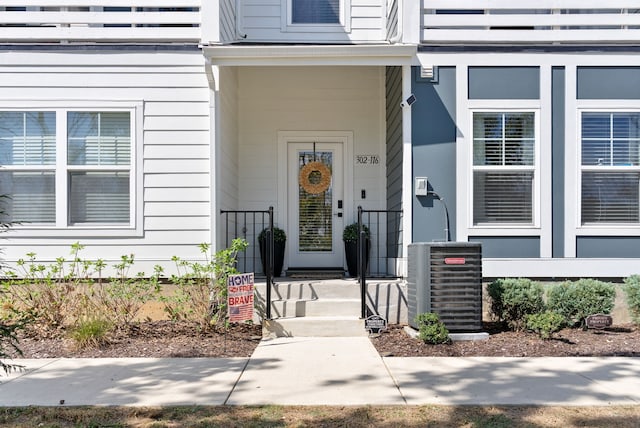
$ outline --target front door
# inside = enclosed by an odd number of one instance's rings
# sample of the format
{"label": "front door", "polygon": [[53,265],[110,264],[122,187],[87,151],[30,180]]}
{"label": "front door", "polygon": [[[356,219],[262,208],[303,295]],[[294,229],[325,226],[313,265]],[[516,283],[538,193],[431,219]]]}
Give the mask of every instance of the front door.
{"label": "front door", "polygon": [[288,177],[287,181],[288,229],[289,267],[299,268],[342,267],[344,263],[344,251],[341,236],[344,224],[343,149],[343,144],[334,142],[288,142]]}

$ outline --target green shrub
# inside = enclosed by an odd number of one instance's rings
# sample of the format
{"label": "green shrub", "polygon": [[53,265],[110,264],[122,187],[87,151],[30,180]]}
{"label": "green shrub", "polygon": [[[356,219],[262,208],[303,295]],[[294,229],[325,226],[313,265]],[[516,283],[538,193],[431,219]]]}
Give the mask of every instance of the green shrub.
{"label": "green shrub", "polygon": [[491,311],[501,322],[505,322],[509,328],[516,330],[520,330],[524,329],[527,315],[542,312],[545,306],[543,298],[544,290],[541,284],[524,278],[515,279],[513,278],[499,279],[489,284],[488,289],[488,293],[491,299]]}
{"label": "green shrub", "polygon": [[86,312],[89,301],[86,295],[86,287],[92,283],[91,277],[95,272],[95,263],[79,258],[79,252],[85,247],[78,243],[74,243],[71,247],[71,260],[59,256],[54,263],[48,264],[39,263],[36,259],[36,254],[32,252],[26,254],[27,259],[19,259],[16,263],[17,267],[15,271],[5,270],[2,286],[7,297],[6,301],[16,310],[23,311],[33,316],[33,322],[47,329],[54,330],[74,323],[78,314]]}
{"label": "green shrub", "polygon": [[160,276],[163,271],[161,266],[156,265],[154,269],[154,275],[147,279],[143,271],[132,277],[129,274],[129,269],[134,265],[134,255],[121,256],[121,262],[115,265],[116,275],[105,283],[101,281],[91,287],[92,297],[95,305],[107,319],[111,320],[119,327],[129,326],[133,321],[144,304],[157,297],[160,290]]}
{"label": "green shrub", "polygon": [[535,332],[543,339],[550,339],[554,333],[560,331],[565,324],[565,318],[561,315],[555,312],[549,311],[539,313],[526,315],[526,328]]}
{"label": "green shrub", "polygon": [[177,286],[172,296],[161,296],[165,310],[173,320],[183,319],[197,323],[200,329],[205,331],[218,324],[226,324],[227,316],[227,279],[229,275],[239,273],[235,266],[237,254],[247,248],[248,242],[241,238],[237,238],[232,241],[230,248],[218,251],[213,256],[209,255],[210,244],[201,244],[200,249],[206,258],[206,263],[192,262],[173,257],[178,273],[171,276],[171,282]]}
{"label": "green shrub", "polygon": [[424,313],[416,316],[415,320],[419,329],[419,338],[424,342],[430,344],[438,344],[449,343],[450,339],[448,330],[444,324],[435,313]]}
{"label": "green shrub", "polygon": [[548,309],[563,316],[569,326],[584,326],[586,317],[590,315],[600,313],[609,314],[614,307],[615,295],[615,287],[613,284],[591,279],[581,279],[576,281],[566,281],[562,283],[551,286],[548,291],[547,298]]}
{"label": "green shrub", "polygon": [[109,321],[99,318],[87,318],[82,320],[78,321],[77,325],[72,328],[71,333],[71,337],[79,348],[81,349],[89,347],[99,347],[107,343],[108,343],[108,335],[113,325]]}
{"label": "green shrub", "polygon": [[624,284],[623,289],[625,293],[626,297],[626,301],[633,320],[638,324],[640,324],[640,275],[632,275],[624,280]]}

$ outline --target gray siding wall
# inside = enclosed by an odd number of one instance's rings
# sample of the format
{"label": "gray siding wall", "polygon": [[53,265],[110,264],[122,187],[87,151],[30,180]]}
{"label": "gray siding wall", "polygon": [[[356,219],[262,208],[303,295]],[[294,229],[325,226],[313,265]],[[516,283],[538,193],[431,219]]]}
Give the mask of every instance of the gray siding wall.
{"label": "gray siding wall", "polygon": [[[456,211],[456,138],[457,130],[455,121],[456,103],[456,71],[454,67],[441,67],[438,71],[438,80],[434,82],[420,79],[419,68],[413,67],[413,92],[417,99],[416,103],[412,105],[413,177],[428,177],[428,187],[443,198],[448,208],[450,235],[451,241],[456,239],[455,221]],[[413,196],[413,242],[422,242],[441,241],[445,239],[445,213],[443,203],[432,196]]]}
{"label": "gray siding wall", "polygon": [[552,240],[552,256],[560,258],[564,256],[564,237],[565,225],[564,221],[565,199],[565,183],[564,176],[565,170],[564,166],[565,154],[565,71],[564,67],[554,67],[552,70]]}
{"label": "gray siding wall", "polygon": [[[387,67],[386,72],[386,191],[387,198],[386,210],[402,210],[402,166],[403,158],[402,109],[400,105],[402,97],[402,67]],[[388,242],[397,242],[399,238],[396,233],[398,230],[397,219],[393,214],[387,217]],[[398,251],[400,247],[396,245],[387,245],[387,257],[394,258],[399,256]]]}
{"label": "gray siding wall", "polygon": [[577,99],[640,99],[640,67],[579,67],[577,70]]}
{"label": "gray siding wall", "polygon": [[540,95],[540,73],[538,67],[469,67],[468,72],[468,93],[469,99],[539,99]]}
{"label": "gray siding wall", "polygon": [[387,210],[398,210],[402,208],[402,163],[403,159],[402,148],[402,110],[400,106],[402,94],[402,67],[387,67],[386,74],[386,170]]}
{"label": "gray siding wall", "polygon": [[506,237],[502,236],[494,237],[477,237],[469,236],[469,242],[480,242],[482,245],[482,251],[483,257],[498,258],[540,258],[540,241],[539,237]]}
{"label": "gray siding wall", "polygon": [[638,237],[605,237],[601,236],[593,237],[588,237],[577,237],[576,242],[576,256],[582,258],[640,258],[640,241]]}

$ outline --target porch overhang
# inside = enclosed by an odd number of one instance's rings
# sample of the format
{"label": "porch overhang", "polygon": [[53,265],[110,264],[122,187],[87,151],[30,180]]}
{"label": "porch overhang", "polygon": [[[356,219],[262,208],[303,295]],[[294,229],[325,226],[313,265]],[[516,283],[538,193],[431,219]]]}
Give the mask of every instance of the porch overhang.
{"label": "porch overhang", "polygon": [[215,46],[203,46],[203,53],[211,65],[222,66],[297,66],[320,65],[345,66],[392,66],[411,65],[417,54],[417,45],[411,45],[217,45]]}

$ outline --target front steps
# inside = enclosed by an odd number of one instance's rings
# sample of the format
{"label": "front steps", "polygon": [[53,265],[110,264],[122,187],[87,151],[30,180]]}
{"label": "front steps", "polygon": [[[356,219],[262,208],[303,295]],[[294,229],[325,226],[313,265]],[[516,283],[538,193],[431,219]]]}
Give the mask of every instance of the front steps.
{"label": "front steps", "polygon": [[[367,336],[367,332],[364,328],[364,320],[360,319],[360,287],[357,281],[353,279],[313,280],[288,279],[279,279],[276,284],[272,285],[271,298],[272,319],[263,321],[263,337],[354,337]],[[265,296],[265,286],[257,288],[258,298],[264,302]]]}

